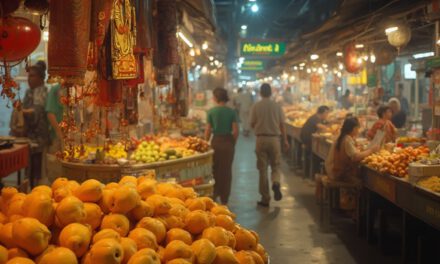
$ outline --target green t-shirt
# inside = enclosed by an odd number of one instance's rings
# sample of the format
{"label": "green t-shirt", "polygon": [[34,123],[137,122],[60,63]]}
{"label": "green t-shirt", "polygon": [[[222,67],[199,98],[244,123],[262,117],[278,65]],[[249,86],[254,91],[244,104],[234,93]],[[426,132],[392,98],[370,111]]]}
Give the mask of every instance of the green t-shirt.
{"label": "green t-shirt", "polygon": [[[55,115],[58,123],[62,121],[63,117],[63,106],[60,101],[61,86],[59,85],[55,85],[54,87],[53,85],[49,91],[46,102],[46,106],[45,109],[47,113],[51,113]],[[50,126],[51,137],[54,138],[56,137],[54,129]]]}
{"label": "green t-shirt", "polygon": [[218,106],[209,110],[207,116],[207,122],[211,125],[212,129],[212,133],[215,135],[230,135],[232,132],[232,124],[237,121],[237,119],[236,112],[232,109],[228,107],[224,106]]}

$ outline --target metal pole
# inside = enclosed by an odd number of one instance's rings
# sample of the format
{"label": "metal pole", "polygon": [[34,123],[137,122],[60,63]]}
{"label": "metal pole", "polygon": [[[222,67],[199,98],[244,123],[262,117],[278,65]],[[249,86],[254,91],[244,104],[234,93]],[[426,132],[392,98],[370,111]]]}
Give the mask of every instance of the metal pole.
{"label": "metal pole", "polygon": [[417,120],[419,119],[419,74],[420,74],[417,70],[416,74],[415,85],[415,113],[414,117],[416,121]]}

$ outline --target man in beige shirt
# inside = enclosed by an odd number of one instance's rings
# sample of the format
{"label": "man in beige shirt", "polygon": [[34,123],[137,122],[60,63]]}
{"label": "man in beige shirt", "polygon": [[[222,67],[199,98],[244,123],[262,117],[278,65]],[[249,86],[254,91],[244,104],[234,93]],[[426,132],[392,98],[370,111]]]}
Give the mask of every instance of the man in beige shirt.
{"label": "man in beige shirt", "polygon": [[251,112],[251,126],[254,130],[255,134],[257,138],[256,145],[257,167],[259,171],[259,190],[262,197],[258,204],[259,206],[268,207],[271,198],[269,190],[268,177],[268,167],[271,166],[271,175],[272,189],[274,193],[274,198],[277,202],[282,199],[282,194],[280,188],[281,147],[280,136],[286,148],[289,147],[285,130],[285,118],[281,106],[271,99],[272,91],[270,85],[265,83],[260,86],[260,93],[262,100],[255,104]]}

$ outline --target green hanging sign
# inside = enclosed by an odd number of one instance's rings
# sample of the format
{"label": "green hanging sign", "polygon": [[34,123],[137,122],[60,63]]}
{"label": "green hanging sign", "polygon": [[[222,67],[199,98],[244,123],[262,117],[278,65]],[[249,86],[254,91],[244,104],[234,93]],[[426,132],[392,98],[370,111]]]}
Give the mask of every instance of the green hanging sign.
{"label": "green hanging sign", "polygon": [[264,61],[260,60],[245,60],[242,64],[240,70],[245,71],[263,71],[264,69]]}
{"label": "green hanging sign", "polygon": [[284,55],[286,51],[286,43],[281,41],[264,41],[246,40],[242,40],[240,44],[240,56],[245,57],[278,57]]}

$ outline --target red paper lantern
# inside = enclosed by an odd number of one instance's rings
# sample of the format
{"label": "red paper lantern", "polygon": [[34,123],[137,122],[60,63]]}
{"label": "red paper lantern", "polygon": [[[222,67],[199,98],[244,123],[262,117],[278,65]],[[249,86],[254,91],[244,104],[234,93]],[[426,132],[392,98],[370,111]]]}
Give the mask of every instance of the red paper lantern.
{"label": "red paper lantern", "polygon": [[0,12],[0,16],[4,17],[14,12],[19,8],[20,4],[20,0],[0,0],[0,5],[1,9]]}
{"label": "red paper lantern", "polygon": [[356,49],[354,43],[350,43],[345,46],[344,51],[344,59],[345,69],[350,73],[358,73],[362,66],[363,65],[358,62],[359,57],[358,52],[357,54]]}
{"label": "red paper lantern", "polygon": [[0,26],[0,60],[3,62],[13,62],[22,60],[32,53],[38,46],[40,42],[41,38],[41,32],[38,26],[29,20],[25,18],[19,17],[8,17],[4,18]]}

